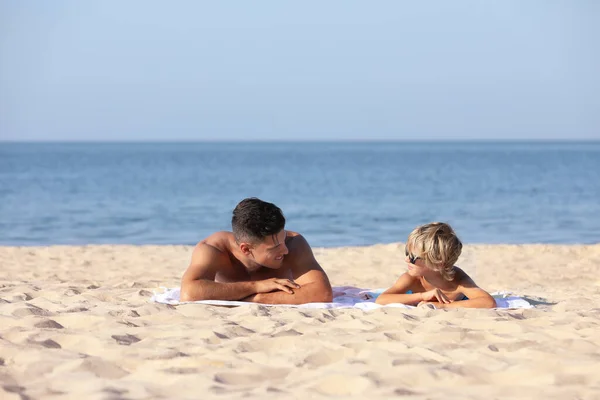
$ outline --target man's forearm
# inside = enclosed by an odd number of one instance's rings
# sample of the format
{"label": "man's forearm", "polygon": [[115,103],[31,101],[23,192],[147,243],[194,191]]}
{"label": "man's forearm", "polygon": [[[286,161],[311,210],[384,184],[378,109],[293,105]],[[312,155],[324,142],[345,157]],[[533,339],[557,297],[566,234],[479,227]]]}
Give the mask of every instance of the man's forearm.
{"label": "man's forearm", "polygon": [[196,280],[192,281],[182,282],[180,301],[215,300],[240,300],[256,293],[256,289],[255,282],[220,283],[208,280]]}
{"label": "man's forearm", "polygon": [[308,283],[302,285],[299,289],[294,289],[294,293],[290,294],[283,291],[278,291],[266,293],[259,293],[249,296],[243,300],[248,302],[268,304],[302,304],[318,302],[332,302],[332,291],[330,286],[320,283]]}

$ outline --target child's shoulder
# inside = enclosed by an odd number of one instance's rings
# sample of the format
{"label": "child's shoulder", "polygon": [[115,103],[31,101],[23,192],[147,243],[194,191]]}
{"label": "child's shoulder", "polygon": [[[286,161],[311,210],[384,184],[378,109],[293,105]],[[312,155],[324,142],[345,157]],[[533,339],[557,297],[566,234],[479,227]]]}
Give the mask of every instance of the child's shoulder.
{"label": "child's shoulder", "polygon": [[471,277],[463,270],[457,266],[454,266],[455,275],[454,278],[455,283],[460,286],[472,286],[474,283]]}

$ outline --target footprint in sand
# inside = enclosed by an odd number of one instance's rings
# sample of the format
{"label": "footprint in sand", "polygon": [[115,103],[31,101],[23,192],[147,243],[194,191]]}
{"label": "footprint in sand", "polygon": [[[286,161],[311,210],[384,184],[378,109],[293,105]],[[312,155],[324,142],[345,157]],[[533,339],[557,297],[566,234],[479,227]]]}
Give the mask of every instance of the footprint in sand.
{"label": "footprint in sand", "polygon": [[62,348],[60,344],[50,339],[49,339],[39,342],[31,340],[30,339],[29,343],[36,344],[40,345],[47,348],[51,348],[60,349]]}
{"label": "footprint in sand", "polygon": [[216,374],[214,380],[219,383],[227,385],[249,385],[258,383],[261,380],[265,380],[260,375],[252,374],[248,374],[236,373],[230,372],[232,373],[222,373]]}
{"label": "footprint in sand", "polygon": [[387,338],[390,341],[395,341],[404,342],[408,339],[409,334],[405,332],[383,332],[383,336]]}
{"label": "footprint in sand", "polygon": [[138,327],[140,326],[132,322],[124,320],[120,320],[122,321],[117,321],[118,324],[121,324],[130,327]]}
{"label": "footprint in sand", "polygon": [[15,393],[22,399],[28,399],[29,397],[25,395],[25,387],[14,384],[7,384],[2,386],[2,389],[8,393]]}
{"label": "footprint in sand", "polygon": [[321,350],[313,353],[308,356],[304,359],[304,364],[313,368],[316,368],[328,365],[337,362],[341,360],[355,355],[355,350],[349,349],[331,350]]}
{"label": "footprint in sand", "polygon": [[112,335],[111,337],[116,340],[119,345],[126,345],[128,346],[132,344],[132,343],[136,343],[142,340],[133,335],[127,334],[125,335]]}
{"label": "footprint in sand", "polygon": [[30,294],[26,293],[21,293],[23,294],[19,294],[12,297],[11,302],[16,303],[14,302],[27,301],[32,300],[33,298]]}
{"label": "footprint in sand", "polygon": [[81,291],[77,289],[73,288],[70,288],[64,292],[63,295],[66,296],[70,297],[81,294]]}
{"label": "footprint in sand", "polygon": [[124,377],[130,373],[121,368],[117,365],[99,358],[95,357],[89,357],[80,362],[80,368],[84,370],[88,371],[101,378],[112,379],[118,379]]}
{"label": "footprint in sand", "polygon": [[140,317],[140,314],[134,310],[115,310],[107,312],[109,315],[115,317]]}
{"label": "footprint in sand", "polygon": [[217,373],[214,378],[216,382],[227,385],[237,385],[241,386],[248,385],[255,385],[261,382],[270,381],[268,382],[283,380],[289,373],[289,369],[263,369],[257,374],[230,372]]}
{"label": "footprint in sand", "polygon": [[39,322],[34,325],[34,327],[38,328],[53,329],[63,329],[64,327],[60,324],[53,320],[49,319],[43,319],[45,320]]}
{"label": "footprint in sand", "polygon": [[252,311],[251,309],[251,314],[254,316],[265,317],[269,317],[271,316],[271,312],[267,306],[256,306],[256,308],[253,307]]}
{"label": "footprint in sand", "polygon": [[31,305],[28,304],[28,307],[24,308],[20,308],[13,311],[12,315],[16,317],[23,317],[32,315],[43,316],[49,316],[53,314],[50,311]]}
{"label": "footprint in sand", "polygon": [[272,337],[279,337],[296,336],[300,336],[304,334],[293,329],[289,329],[287,330],[283,330],[272,335]]}
{"label": "footprint in sand", "polygon": [[497,350],[495,351],[502,351],[511,352],[518,351],[522,349],[535,349],[540,347],[538,341],[528,340],[517,340],[512,342],[500,343],[490,344],[489,348],[493,351],[490,347],[491,346]]}
{"label": "footprint in sand", "polygon": [[252,352],[265,352],[269,354],[275,353],[296,348],[298,339],[296,336],[283,336],[281,337],[273,337],[265,339],[257,339],[241,343],[237,347],[237,352],[241,353]]}
{"label": "footprint in sand", "polygon": [[340,396],[356,395],[367,392],[368,389],[373,386],[373,382],[366,378],[361,376],[357,376],[337,374],[332,374],[321,379],[317,384],[313,386],[313,389],[320,393],[325,395]]}
{"label": "footprint in sand", "polygon": [[160,350],[153,351],[148,355],[144,357],[145,359],[150,360],[167,360],[182,357],[188,357],[190,356],[186,353],[171,349],[167,350],[164,350],[160,353],[155,352]]}
{"label": "footprint in sand", "polygon": [[419,365],[439,365],[440,363],[439,361],[423,359],[423,358],[413,355],[408,355],[401,357],[403,358],[394,359],[391,364],[394,367],[399,367]]}
{"label": "footprint in sand", "polygon": [[229,339],[241,337],[246,337],[255,333],[256,331],[244,327],[240,325],[235,324],[225,327],[225,332],[221,333],[222,332],[212,331],[216,336],[221,339]]}
{"label": "footprint in sand", "polygon": [[128,390],[126,389],[120,389],[112,387],[108,387],[103,389],[102,390],[102,391],[108,393],[116,395],[117,398],[122,398],[124,397],[119,395],[121,395],[128,392]]}
{"label": "footprint in sand", "polygon": [[66,313],[71,313],[84,312],[89,311],[89,307],[81,306],[75,306],[77,307],[69,308],[61,311],[59,312],[63,314]]}
{"label": "footprint in sand", "polygon": [[200,371],[196,368],[191,368],[175,367],[171,367],[169,368],[161,370],[167,373],[179,375],[182,374],[195,374],[199,372]]}
{"label": "footprint in sand", "polygon": [[394,390],[394,394],[398,396],[412,396],[417,395],[417,393],[408,389],[403,388],[399,388]]}

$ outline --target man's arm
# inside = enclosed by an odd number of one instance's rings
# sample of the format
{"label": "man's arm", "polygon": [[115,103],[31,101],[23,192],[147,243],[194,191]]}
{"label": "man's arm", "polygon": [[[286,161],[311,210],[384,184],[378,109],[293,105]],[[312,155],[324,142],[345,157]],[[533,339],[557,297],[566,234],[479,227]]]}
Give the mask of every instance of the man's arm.
{"label": "man's arm", "polygon": [[332,289],[328,277],[315,258],[311,248],[305,239],[300,235],[293,238],[289,246],[289,253],[286,257],[286,262],[290,263],[293,280],[301,287],[293,289],[293,293],[287,293],[283,291],[278,291],[267,293],[258,293],[243,300],[257,303],[272,304],[302,304],[316,302],[332,302]]}
{"label": "man's arm", "polygon": [[190,265],[184,274],[181,281],[181,288],[180,301],[215,300],[239,300],[256,293],[256,282],[215,283],[216,274],[226,260],[222,259],[223,255],[219,250],[207,244],[201,243],[194,249]]}
{"label": "man's arm", "polygon": [[323,271],[311,270],[293,280],[301,286],[293,290],[293,294],[282,291],[276,291],[268,293],[258,293],[244,299],[244,301],[267,304],[302,304],[318,302],[332,302],[332,290],[327,277]]}

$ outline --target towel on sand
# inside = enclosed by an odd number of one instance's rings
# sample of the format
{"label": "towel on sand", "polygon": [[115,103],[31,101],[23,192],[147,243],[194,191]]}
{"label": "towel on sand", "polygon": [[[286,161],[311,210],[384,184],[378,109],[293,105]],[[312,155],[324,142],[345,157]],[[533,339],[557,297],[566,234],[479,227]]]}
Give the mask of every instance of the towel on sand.
{"label": "towel on sand", "polygon": [[[349,286],[333,287],[333,301],[329,303],[311,303],[296,305],[278,304],[274,305],[270,304],[261,304],[267,306],[287,307],[296,308],[310,308],[329,309],[354,308],[366,310],[371,310],[383,307],[410,308],[416,307],[402,304],[390,304],[383,306],[375,303],[376,297],[386,289],[363,289]],[[150,300],[154,302],[174,305],[181,304],[198,304],[228,306],[245,306],[258,303],[253,303],[238,301],[210,300],[206,300],[190,302],[180,302],[180,288],[175,288],[167,289],[163,292],[154,294]],[[491,293],[496,300],[497,308],[504,309],[533,308],[533,305],[524,299],[516,296],[512,296],[509,291]]]}

